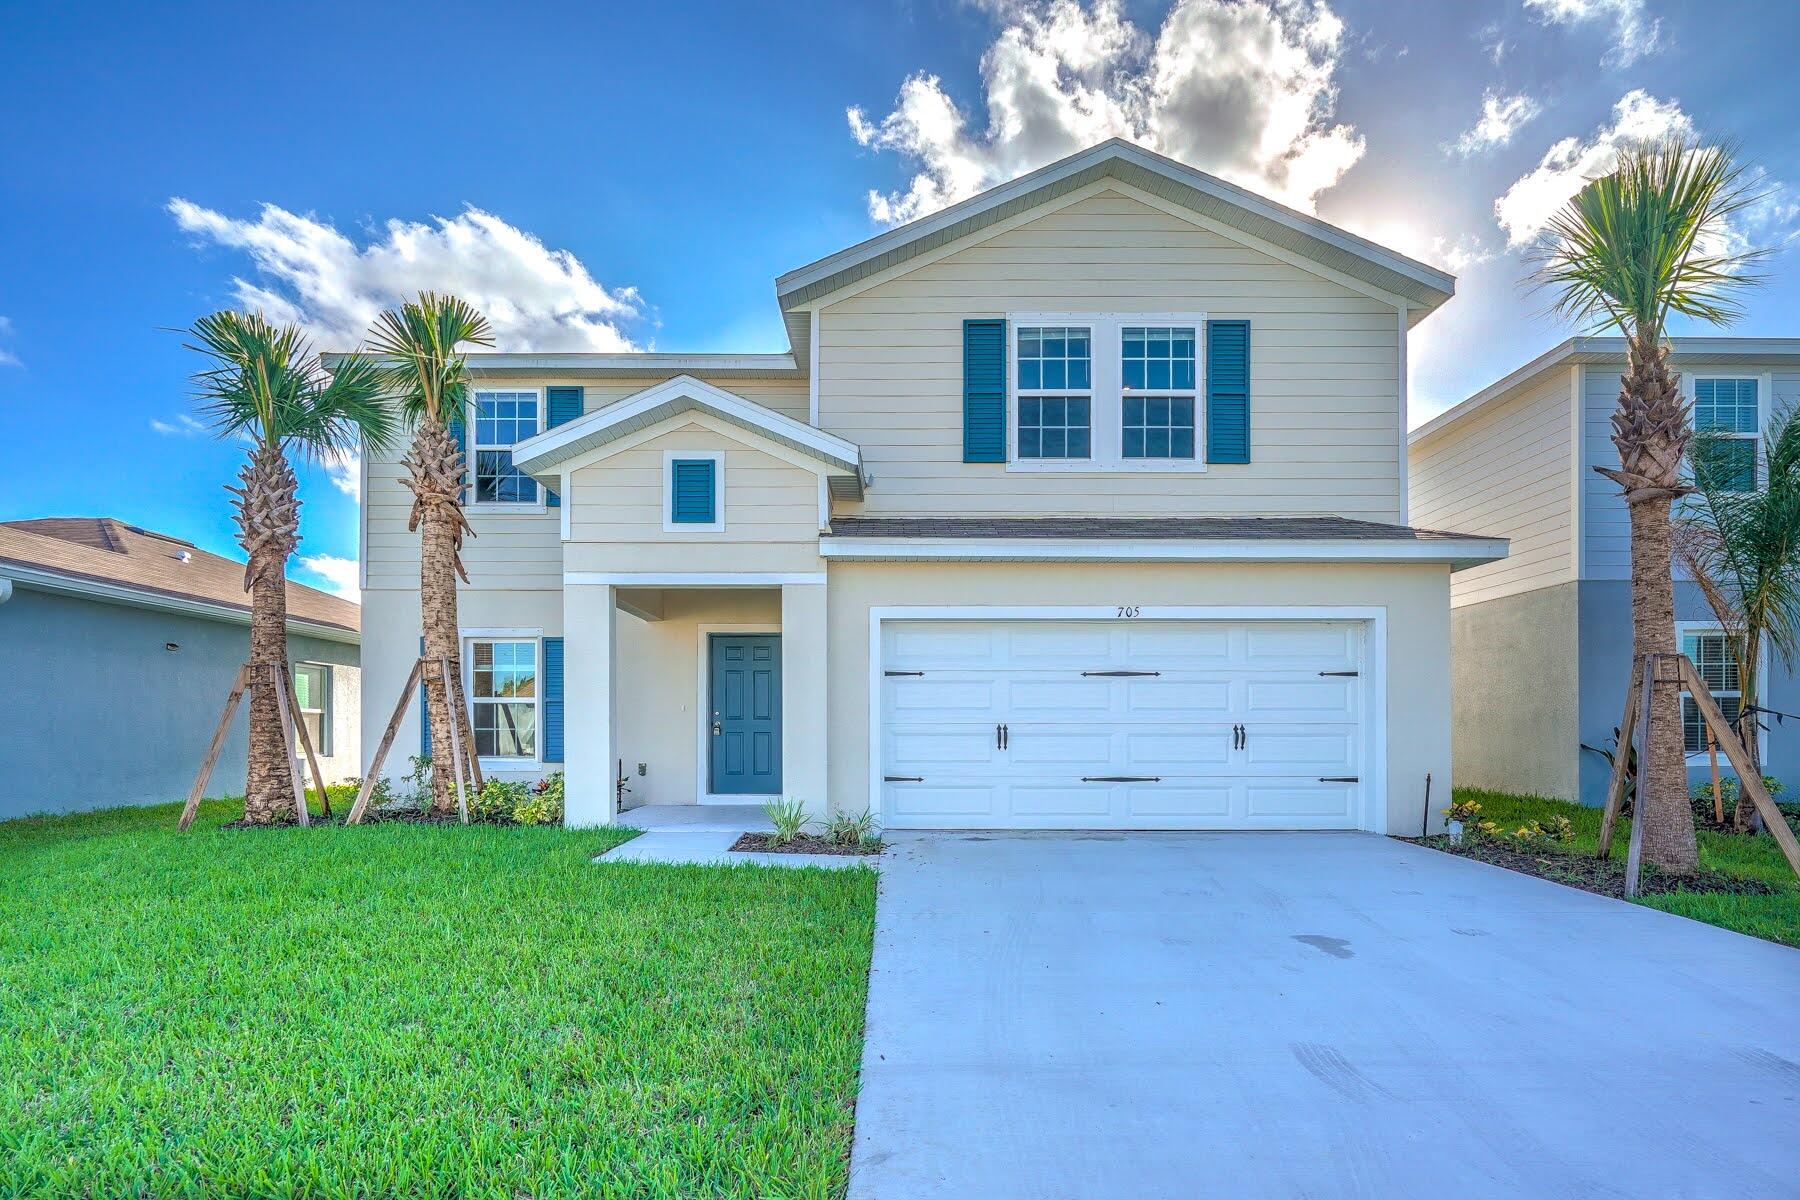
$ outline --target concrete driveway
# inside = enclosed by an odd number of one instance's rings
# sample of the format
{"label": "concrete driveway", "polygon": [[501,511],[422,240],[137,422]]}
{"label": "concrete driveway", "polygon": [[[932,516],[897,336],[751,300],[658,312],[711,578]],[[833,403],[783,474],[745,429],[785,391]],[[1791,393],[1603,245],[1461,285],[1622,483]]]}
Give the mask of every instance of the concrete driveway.
{"label": "concrete driveway", "polygon": [[1021,835],[898,835],[883,867],[850,1197],[1075,1198],[1427,1197],[1431,1198],[1800,1196],[1800,952],[1369,834]]}

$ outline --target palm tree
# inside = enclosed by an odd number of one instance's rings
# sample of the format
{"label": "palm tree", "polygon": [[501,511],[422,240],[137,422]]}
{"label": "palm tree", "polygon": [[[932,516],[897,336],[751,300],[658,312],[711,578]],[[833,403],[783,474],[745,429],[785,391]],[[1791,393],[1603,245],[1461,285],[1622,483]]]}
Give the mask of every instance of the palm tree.
{"label": "palm tree", "polygon": [[[408,526],[421,537],[420,596],[424,652],[428,661],[449,660],[451,696],[447,696],[441,676],[426,674],[427,716],[432,746],[446,748],[452,745],[451,718],[458,720],[461,744],[472,750],[474,742],[461,682],[457,579],[469,580],[460,557],[464,534],[474,535],[461,508],[466,464],[454,430],[463,426],[470,386],[467,364],[457,347],[465,343],[481,346],[493,345],[489,323],[475,308],[457,297],[426,292],[413,301],[378,315],[370,335],[372,349],[382,358],[385,389],[414,433],[404,464],[414,500]],[[448,771],[432,771],[433,810],[444,814],[454,809],[454,780]]]}
{"label": "palm tree", "polygon": [[[1682,460],[1690,437],[1689,414],[1670,363],[1666,327],[1672,314],[1724,326],[1740,315],[1735,293],[1758,278],[1748,269],[1758,254],[1729,249],[1727,220],[1755,200],[1730,149],[1678,138],[1622,148],[1612,173],[1589,182],[1555,215],[1537,252],[1534,281],[1556,293],[1555,312],[1579,325],[1615,329],[1625,337],[1627,362],[1611,427],[1621,466],[1596,468],[1621,486],[1630,517],[1633,642],[1635,655],[1676,651],[1671,566],[1671,505],[1692,489],[1682,477]],[[1697,850],[1686,790],[1679,684],[1659,680],[1652,688],[1652,729],[1642,760],[1635,819],[1642,822],[1644,860],[1666,873],[1686,874],[1698,869]]]}
{"label": "palm tree", "polygon": [[314,462],[355,450],[359,442],[379,450],[391,441],[392,425],[373,366],[353,357],[328,374],[296,328],[273,325],[259,314],[223,311],[198,319],[189,331],[191,346],[213,364],[193,376],[202,415],[219,437],[244,440],[250,453],[234,492],[240,543],[248,555],[244,585],[251,595],[249,741],[244,820],[253,824],[272,824],[297,819],[287,743],[274,684],[285,687],[287,667],[286,563],[297,546],[300,502],[290,456]]}
{"label": "palm tree", "polygon": [[[1675,556],[1701,590],[1727,638],[1740,687],[1740,711],[1751,711],[1759,700],[1761,649],[1766,642],[1786,666],[1800,654],[1800,421],[1791,410],[1774,415],[1766,432],[1767,450],[1762,479],[1744,478],[1740,460],[1730,456],[1743,442],[1701,431],[1690,449],[1696,493],[1676,520]],[[1759,727],[1754,716],[1739,722],[1738,729],[1752,764],[1761,770]],[[1732,819],[1739,830],[1761,824],[1753,804],[1741,789]]]}

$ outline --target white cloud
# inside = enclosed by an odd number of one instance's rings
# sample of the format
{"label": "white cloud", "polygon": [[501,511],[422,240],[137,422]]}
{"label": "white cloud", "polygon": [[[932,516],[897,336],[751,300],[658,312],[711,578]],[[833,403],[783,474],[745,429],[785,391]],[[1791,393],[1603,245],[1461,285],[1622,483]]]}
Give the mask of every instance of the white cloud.
{"label": "white cloud", "polygon": [[300,567],[325,585],[327,590],[351,600],[360,599],[358,560],[330,555],[302,556],[299,560]]}
{"label": "white cloud", "polygon": [[607,289],[570,251],[549,249],[538,238],[472,206],[452,218],[434,218],[428,223],[391,219],[359,243],[325,221],[265,203],[254,220],[230,217],[176,197],[166,207],[181,228],[203,240],[247,254],[255,276],[234,278],[236,301],[275,320],[303,325],[321,349],[348,349],[360,343],[374,315],[421,290],[448,291],[469,301],[489,317],[499,349],[616,351],[634,348],[626,328],[644,314],[635,288]]}
{"label": "white cloud", "polygon": [[1566,137],[1551,145],[1533,170],[1517,180],[1494,203],[1495,214],[1512,248],[1529,244],[1540,234],[1558,210],[1589,181],[1609,172],[1621,147],[1635,143],[1652,142],[1674,134],[1693,135],[1693,123],[1676,102],[1658,100],[1639,88],[1626,93],[1614,106],[1612,121],[1588,138]]}
{"label": "white cloud", "polygon": [[1526,8],[1534,12],[1546,23],[1564,25],[1603,21],[1611,23],[1613,44],[1602,58],[1603,66],[1627,66],[1644,56],[1662,49],[1660,20],[1647,15],[1644,0],[1524,0]]}
{"label": "white cloud", "polygon": [[[0,368],[9,366],[18,367],[23,365],[19,357],[4,346],[0,346]],[[10,339],[13,333],[13,324],[10,318],[0,315],[0,339]]]}
{"label": "white cloud", "polygon": [[1483,51],[1494,65],[1499,65],[1512,46],[1506,39],[1498,22],[1491,22],[1480,29],[1476,34]]}
{"label": "white cloud", "polygon": [[360,477],[361,455],[355,451],[330,456],[324,464],[330,482],[342,493],[354,499],[360,499]]}
{"label": "white cloud", "polygon": [[1463,132],[1447,149],[1451,152],[1466,158],[1480,152],[1507,145],[1521,127],[1541,114],[1543,108],[1536,100],[1524,94],[1504,95],[1493,89],[1486,89],[1483,94],[1481,116],[1473,127]]}
{"label": "white cloud", "polygon": [[150,426],[157,433],[170,436],[192,437],[206,432],[206,426],[192,416],[185,414],[178,414],[173,421],[166,421],[156,418],[150,419]]}
{"label": "white cloud", "polygon": [[1153,40],[1124,17],[1117,0],[1003,0],[995,6],[1007,23],[980,62],[986,103],[986,127],[974,132],[935,76],[920,73],[905,81],[895,109],[875,123],[859,107],[846,110],[852,133],[865,147],[894,151],[919,167],[904,190],[869,194],[869,213],[881,223],[907,222],[1111,136],[1125,138],[1306,211],[1361,158],[1365,141],[1353,127],[1332,121],[1343,24],[1323,0],[1178,0]]}

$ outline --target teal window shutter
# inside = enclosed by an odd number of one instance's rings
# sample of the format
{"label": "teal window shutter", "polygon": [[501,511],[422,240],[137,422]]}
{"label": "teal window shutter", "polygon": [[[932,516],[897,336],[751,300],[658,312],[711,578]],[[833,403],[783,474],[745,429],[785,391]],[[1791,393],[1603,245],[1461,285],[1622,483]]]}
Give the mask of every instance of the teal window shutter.
{"label": "teal window shutter", "polygon": [[[427,696],[425,684],[422,679],[419,688],[420,742],[420,755],[428,757],[431,753],[431,742]],[[422,634],[419,639],[419,653],[422,658],[425,652],[425,640]]]}
{"label": "teal window shutter", "polygon": [[1207,322],[1206,371],[1206,459],[1209,463],[1246,464],[1250,462],[1250,322],[1243,320],[1216,320]]}
{"label": "teal window shutter", "polygon": [[564,761],[564,639],[560,637],[542,638],[543,716],[542,761],[560,763]]}
{"label": "teal window shutter", "polygon": [[715,462],[710,459],[676,459],[670,463],[670,521],[677,524],[713,524],[717,522],[717,507]]}
{"label": "teal window shutter", "polygon": [[[580,417],[584,409],[584,388],[580,386],[557,386],[546,388],[546,428],[553,428]],[[546,506],[551,507],[560,507],[560,496],[546,487]]]}
{"label": "teal window shutter", "polygon": [[963,324],[963,461],[967,463],[1004,463],[1007,459],[1007,322],[1003,319],[966,319]]}

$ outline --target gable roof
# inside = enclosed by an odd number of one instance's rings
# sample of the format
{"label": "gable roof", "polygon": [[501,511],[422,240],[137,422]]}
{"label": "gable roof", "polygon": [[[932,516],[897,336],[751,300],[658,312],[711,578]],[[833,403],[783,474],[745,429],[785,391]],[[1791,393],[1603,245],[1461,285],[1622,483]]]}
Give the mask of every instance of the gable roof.
{"label": "gable roof", "polygon": [[1114,178],[1399,297],[1422,310],[1432,310],[1454,296],[1454,276],[1228,182],[1115,137],[924,217],[779,276],[775,287],[798,359],[809,335],[804,306],[856,282],[1104,178]]}
{"label": "gable roof", "polygon": [[[1481,408],[1554,369],[1583,364],[1623,364],[1626,355],[1625,340],[1617,336],[1581,336],[1569,338],[1413,430],[1408,435],[1409,445],[1435,435]],[[1800,338],[1778,338],[1701,336],[1671,338],[1671,364],[1675,367],[1724,366],[1756,361],[1800,366]]]}
{"label": "gable roof", "polygon": [[688,411],[699,410],[814,459],[829,470],[833,494],[860,497],[863,477],[860,449],[850,442],[689,375],[680,375],[518,443],[512,455],[515,467],[546,482],[554,479],[564,464],[628,435]]}
{"label": "gable roof", "polygon": [[[244,564],[197,548],[192,543],[106,517],[54,517],[0,523],[0,577],[34,588],[248,624],[250,605],[244,586]],[[359,642],[360,609],[357,604],[289,580],[286,587],[290,631],[346,642]]]}

